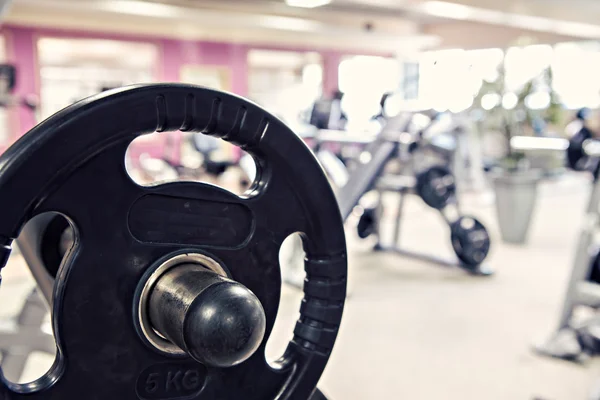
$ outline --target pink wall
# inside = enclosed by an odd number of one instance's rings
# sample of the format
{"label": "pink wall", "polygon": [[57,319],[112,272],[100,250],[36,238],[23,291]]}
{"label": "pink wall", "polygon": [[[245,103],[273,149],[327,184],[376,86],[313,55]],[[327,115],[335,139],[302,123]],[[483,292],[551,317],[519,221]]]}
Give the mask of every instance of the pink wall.
{"label": "pink wall", "polygon": [[[154,44],[159,50],[159,62],[154,73],[158,81],[179,82],[179,70],[185,64],[220,66],[229,68],[231,79],[231,91],[245,97],[248,90],[248,72],[247,55],[250,48],[292,51],[317,51],[322,55],[324,66],[323,93],[328,96],[338,87],[338,66],[344,53],[336,50],[317,50],[302,46],[289,47],[266,44],[249,46],[244,44],[167,39],[159,37],[92,32],[49,28],[33,28],[10,25],[2,27],[2,31],[6,38],[10,61],[18,66],[18,82],[17,95],[39,94],[39,72],[36,56],[36,40],[40,37],[89,38],[141,42]],[[32,113],[22,108],[18,113],[16,131],[18,137],[34,125]]]}
{"label": "pink wall", "polygon": [[[38,72],[33,31],[26,29],[17,28],[9,30],[4,30],[6,33],[7,51],[8,61],[14,63],[17,69],[17,82],[15,90],[15,94],[20,97],[39,93],[37,82]],[[20,105],[13,113],[11,119],[16,122],[13,127],[15,130],[16,134],[11,136],[15,139],[35,125],[35,116],[30,110]]]}
{"label": "pink wall", "polygon": [[[20,96],[32,94],[39,94],[39,70],[37,62],[36,41],[41,37],[85,38],[118,40],[149,43],[154,44],[159,50],[159,63],[156,67],[155,76],[157,80],[175,82],[179,81],[179,70],[183,64],[197,64],[226,67],[230,69],[231,79],[231,91],[242,96],[247,95],[247,46],[239,44],[177,40],[140,36],[40,28],[34,28],[15,26],[4,26],[2,31],[6,37],[9,61],[15,64],[18,69],[18,82],[15,94]],[[17,119],[18,123],[15,127],[19,136],[31,128],[35,123],[33,115],[27,109],[19,109]]]}
{"label": "pink wall", "polygon": [[339,65],[343,56],[341,52],[329,51],[322,53],[323,61],[323,94],[327,96],[331,96],[334,91],[338,89],[338,81]]}
{"label": "pink wall", "polygon": [[[266,45],[250,45],[232,43],[178,40],[155,37],[44,28],[34,28],[8,25],[2,28],[2,32],[6,38],[9,60],[17,66],[18,72],[16,94],[20,96],[34,94],[39,96],[39,73],[36,44],[38,38],[43,37],[82,38],[119,40],[154,44],[159,50],[159,61],[155,71],[157,81],[176,82],[180,80],[180,70],[183,65],[189,64],[227,67],[230,71],[231,81],[231,91],[245,97],[248,91],[248,69],[247,56],[250,48],[292,51],[316,51],[310,48]],[[329,96],[338,86],[338,66],[344,53],[337,51],[317,51],[322,54],[324,66],[323,93]],[[35,125],[36,121],[30,110],[23,107],[14,110],[12,117],[14,133],[12,137],[16,139]],[[151,142],[134,146],[136,155],[141,152],[148,152],[155,156],[161,156],[164,148],[164,135]],[[178,151],[174,151],[174,159],[179,157]]]}
{"label": "pink wall", "polygon": [[247,95],[247,46],[239,44],[210,42],[187,41],[164,39],[159,42],[162,49],[162,64],[163,72],[160,80],[179,82],[179,72],[181,67],[186,64],[221,66],[225,66],[230,69],[231,79],[231,91],[235,93],[243,96]]}

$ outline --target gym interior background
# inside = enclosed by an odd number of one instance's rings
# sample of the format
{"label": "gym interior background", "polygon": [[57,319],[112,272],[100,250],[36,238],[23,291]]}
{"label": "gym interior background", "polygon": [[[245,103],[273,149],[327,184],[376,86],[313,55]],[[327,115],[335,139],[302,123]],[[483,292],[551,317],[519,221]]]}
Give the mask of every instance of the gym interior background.
{"label": "gym interior background", "polygon": [[[199,85],[245,97],[277,116],[313,151],[333,187],[344,222],[348,251],[348,286],[344,314],[335,347],[318,386],[329,399],[523,399],[553,400],[600,399],[600,326],[596,308],[600,307],[599,170],[600,148],[595,140],[600,124],[600,3],[594,0],[454,0],[448,1],[414,0],[1,0],[0,41],[0,151],[4,151],[38,123],[78,100],[130,84],[176,82]],[[57,352],[47,300],[51,298],[30,272],[37,258],[59,262],[73,243],[72,232],[54,218],[43,229],[49,235],[61,225],[51,249],[34,249],[27,237],[18,238],[2,276],[0,295],[0,355],[5,380],[14,384],[31,382],[50,373]],[[257,167],[248,153],[229,143],[198,133],[178,131],[141,135],[128,148],[125,162],[129,176],[142,186],[181,180],[204,181],[242,195],[257,177]],[[282,284],[277,320],[266,346],[267,359],[274,360],[283,354],[299,317],[304,273],[301,235],[291,234],[279,250]]]}

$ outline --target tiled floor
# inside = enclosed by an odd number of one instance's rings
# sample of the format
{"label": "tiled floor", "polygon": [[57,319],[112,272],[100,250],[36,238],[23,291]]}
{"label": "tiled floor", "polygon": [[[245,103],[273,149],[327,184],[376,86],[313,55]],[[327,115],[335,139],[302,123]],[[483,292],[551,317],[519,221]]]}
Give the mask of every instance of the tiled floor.
{"label": "tiled floor", "polygon": [[[433,266],[426,263],[390,254],[369,252],[369,242],[360,242],[350,233],[350,293],[342,328],[334,353],[320,385],[333,400],[390,399],[530,400],[537,398],[548,400],[584,400],[600,373],[600,362],[595,360],[583,366],[538,357],[530,351],[532,343],[547,336],[555,324],[571,263],[589,186],[582,176],[542,185],[528,244],[524,247],[505,245],[500,242],[490,195],[465,195],[464,210],[480,217],[491,231],[494,241],[489,263],[498,271],[491,279],[469,276],[458,270]],[[419,201],[409,201],[402,239],[405,246],[442,255],[451,255],[446,230],[436,214],[424,208]],[[279,355],[290,337],[297,313],[301,292],[286,286],[275,331],[269,345],[269,354]],[[1,316],[10,316],[19,309],[13,299],[24,296],[31,284],[23,268],[8,268],[5,272],[3,286],[0,292]],[[37,355],[30,360],[24,379],[34,377],[53,359],[49,356]],[[392,220],[394,208],[390,207],[386,220]]]}

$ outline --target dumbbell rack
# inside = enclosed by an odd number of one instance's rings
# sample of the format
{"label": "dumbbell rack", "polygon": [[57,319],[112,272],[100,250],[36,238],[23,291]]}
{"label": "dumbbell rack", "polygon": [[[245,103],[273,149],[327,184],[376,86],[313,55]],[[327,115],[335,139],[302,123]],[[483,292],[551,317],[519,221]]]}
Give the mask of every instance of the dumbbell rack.
{"label": "dumbbell rack", "polygon": [[[593,325],[600,325],[600,318],[592,318],[582,324],[575,325],[572,321],[575,309],[579,306],[585,306],[595,309],[600,308],[600,285],[588,280],[593,264],[593,259],[599,247],[593,238],[600,227],[600,179],[595,179],[584,219],[585,223],[581,231],[575,253],[571,275],[567,287],[558,323],[557,329],[551,337],[541,345],[534,347],[539,354],[577,361],[586,356],[582,353],[578,356],[572,353],[571,346],[577,343],[577,333],[582,330]],[[587,156],[600,157],[600,149],[597,141],[590,141],[584,148]]]}

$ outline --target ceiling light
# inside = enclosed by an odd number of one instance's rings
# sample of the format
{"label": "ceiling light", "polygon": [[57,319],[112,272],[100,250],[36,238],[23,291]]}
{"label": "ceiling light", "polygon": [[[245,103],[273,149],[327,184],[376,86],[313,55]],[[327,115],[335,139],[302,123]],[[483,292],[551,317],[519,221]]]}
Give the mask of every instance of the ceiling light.
{"label": "ceiling light", "polygon": [[308,8],[314,8],[323,6],[329,4],[333,0],[285,0],[286,4],[293,7]]}
{"label": "ceiling light", "polygon": [[280,16],[267,15],[259,17],[259,22],[262,27],[273,29],[294,31],[301,32],[309,32],[324,28],[322,23],[318,22],[299,18]]}
{"label": "ceiling light", "polygon": [[452,3],[440,1],[427,1],[421,5],[421,9],[427,14],[439,17],[461,20],[465,20],[472,17],[472,8],[461,4]]}
{"label": "ceiling light", "polygon": [[144,1],[128,0],[106,0],[99,3],[100,8],[104,9],[104,10],[113,12],[150,17],[173,18],[180,17],[179,8],[167,4],[149,3]]}

